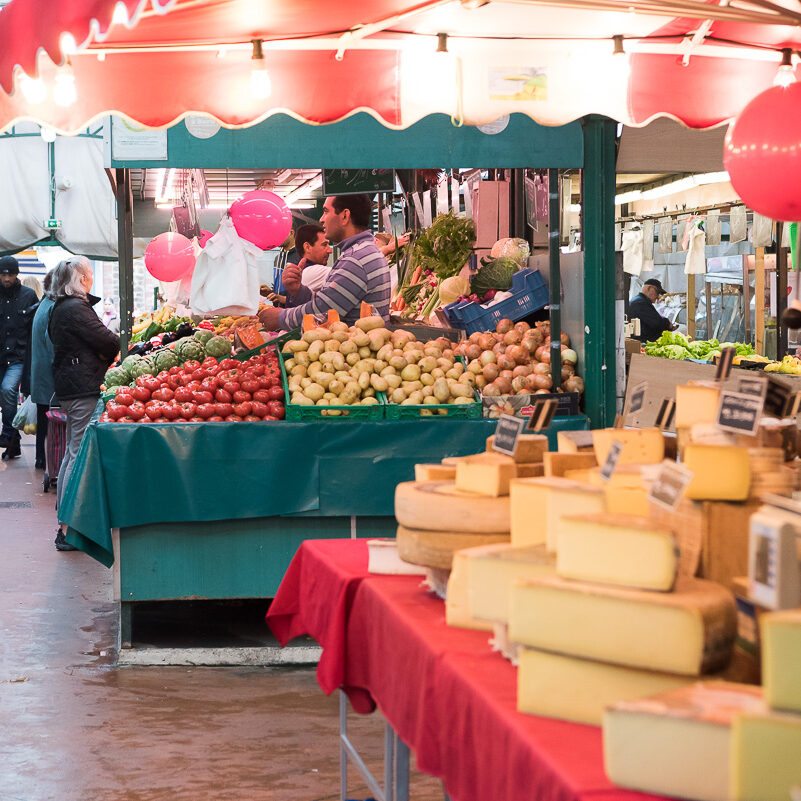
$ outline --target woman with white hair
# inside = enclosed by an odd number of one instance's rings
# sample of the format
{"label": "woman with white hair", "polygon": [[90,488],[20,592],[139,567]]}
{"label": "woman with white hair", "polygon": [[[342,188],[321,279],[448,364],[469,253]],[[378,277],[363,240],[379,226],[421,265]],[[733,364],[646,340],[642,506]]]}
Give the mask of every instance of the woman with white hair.
{"label": "woman with white hair", "polygon": [[[67,444],[57,481],[57,511],[60,506],[84,432],[90,421],[100,395],[100,388],[105,372],[119,351],[120,343],[119,337],[107,329],[92,308],[100,299],[88,293],[93,283],[92,267],[88,259],[82,256],[74,256],[59,263],[53,272],[51,291],[54,301],[48,332],[54,348],[53,375],[56,395],[67,418]],[[55,541],[57,550],[75,550],[66,541],[62,524],[60,520]]]}

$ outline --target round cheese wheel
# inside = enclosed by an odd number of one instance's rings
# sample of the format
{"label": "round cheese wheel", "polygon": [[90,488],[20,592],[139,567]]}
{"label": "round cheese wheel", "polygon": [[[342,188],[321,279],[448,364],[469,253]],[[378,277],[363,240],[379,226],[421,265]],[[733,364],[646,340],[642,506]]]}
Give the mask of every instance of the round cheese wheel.
{"label": "round cheese wheel", "polygon": [[405,482],[397,485],[395,496],[395,515],[399,524],[407,528],[435,531],[458,531],[477,534],[498,533],[508,534],[510,530],[510,501],[508,496],[498,497],[487,497],[456,490],[453,482]]}
{"label": "round cheese wheel", "polygon": [[508,543],[510,539],[508,534],[481,534],[461,532],[451,532],[410,529],[399,525],[397,532],[398,553],[402,560],[416,565],[450,571],[452,564],[453,555],[456,551],[477,546],[504,543]]}

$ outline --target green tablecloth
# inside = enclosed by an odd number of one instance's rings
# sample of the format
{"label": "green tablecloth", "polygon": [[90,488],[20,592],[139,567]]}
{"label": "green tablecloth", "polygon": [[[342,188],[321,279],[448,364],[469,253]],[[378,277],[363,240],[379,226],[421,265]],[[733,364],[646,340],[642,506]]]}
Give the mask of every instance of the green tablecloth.
{"label": "green tablecloth", "polygon": [[[236,519],[309,513],[319,516],[391,516],[394,512],[394,490],[397,483],[413,479],[415,462],[438,462],[445,456],[463,455],[483,450],[486,437],[494,432],[496,420],[478,420],[288,423],[230,423],[131,425],[93,423],[87,428],[58,517],[69,526],[68,540],[108,567],[114,563],[110,529],[155,523]],[[551,430],[586,428],[586,417],[555,419]]]}

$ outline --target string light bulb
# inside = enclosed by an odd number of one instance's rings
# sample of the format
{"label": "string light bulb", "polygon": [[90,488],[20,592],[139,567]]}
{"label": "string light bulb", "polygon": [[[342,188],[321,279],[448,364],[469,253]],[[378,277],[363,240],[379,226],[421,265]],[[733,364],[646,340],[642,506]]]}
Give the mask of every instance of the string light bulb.
{"label": "string light bulb", "polygon": [[63,55],[67,56],[74,55],[77,51],[77,46],[76,41],[72,33],[68,32],[65,32],[61,34],[59,42],[60,49]]}
{"label": "string light bulb", "polygon": [[40,135],[42,139],[46,142],[51,143],[55,141],[57,135],[55,130],[47,126],[41,126],[40,131]]}
{"label": "string light bulb", "polygon": [[786,88],[795,82],[795,72],[792,60],[793,52],[791,48],[782,48],[782,59],[773,82],[775,86]]}
{"label": "string light bulb", "polygon": [[255,39],[251,41],[253,46],[251,61],[250,90],[251,96],[256,99],[264,99],[270,96],[271,92],[271,81],[269,73],[266,67],[266,62],[264,57],[261,39]]}
{"label": "string light bulb", "polygon": [[53,97],[56,104],[63,107],[67,107],[73,105],[77,99],[77,92],[75,84],[75,79],[70,60],[67,58],[65,64],[58,69],[55,78]]}
{"label": "string light bulb", "polygon": [[613,45],[613,53],[611,59],[612,77],[615,82],[621,82],[628,83],[630,75],[630,70],[629,57],[624,48],[624,39],[623,35],[615,35],[612,37]]}
{"label": "string light bulb", "polygon": [[34,79],[23,73],[18,80],[18,86],[26,101],[31,104],[39,104],[46,100],[47,96],[47,89],[45,83],[39,78]]}
{"label": "string light bulb", "polygon": [[112,25],[128,25],[128,14],[126,6],[123,2],[119,2],[115,5],[112,17]]}

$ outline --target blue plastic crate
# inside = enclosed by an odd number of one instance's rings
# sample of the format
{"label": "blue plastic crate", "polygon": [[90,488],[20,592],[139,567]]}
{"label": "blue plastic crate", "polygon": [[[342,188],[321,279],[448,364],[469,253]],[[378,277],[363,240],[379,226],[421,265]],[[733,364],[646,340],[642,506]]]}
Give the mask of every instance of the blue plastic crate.
{"label": "blue plastic crate", "polygon": [[492,306],[486,308],[475,302],[457,302],[447,305],[444,310],[454,327],[464,329],[468,335],[476,332],[494,331],[498,322],[502,319],[518,320],[546,306],[549,301],[549,292],[541,272],[526,267],[513,275],[512,296]]}

